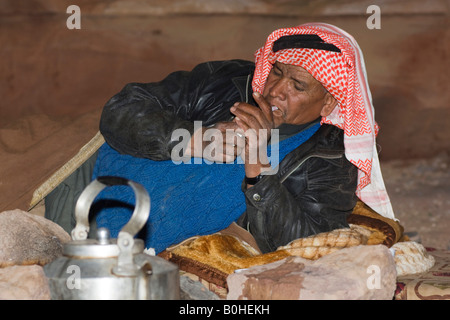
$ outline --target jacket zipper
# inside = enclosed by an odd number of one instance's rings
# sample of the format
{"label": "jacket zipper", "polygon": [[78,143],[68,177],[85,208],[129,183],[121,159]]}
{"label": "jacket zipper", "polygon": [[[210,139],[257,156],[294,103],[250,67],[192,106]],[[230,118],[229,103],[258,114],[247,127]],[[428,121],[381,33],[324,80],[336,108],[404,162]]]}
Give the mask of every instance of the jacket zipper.
{"label": "jacket zipper", "polygon": [[245,102],[248,103],[249,103],[249,95],[248,97],[249,89],[250,79],[251,75],[250,74],[247,76],[246,87],[246,91],[245,89],[246,93]]}
{"label": "jacket zipper", "polygon": [[281,184],[282,183],[299,168],[308,160],[315,157],[326,159],[337,159],[342,157],[342,154],[334,155],[330,155],[313,153],[305,157],[293,168],[288,171],[280,180]]}

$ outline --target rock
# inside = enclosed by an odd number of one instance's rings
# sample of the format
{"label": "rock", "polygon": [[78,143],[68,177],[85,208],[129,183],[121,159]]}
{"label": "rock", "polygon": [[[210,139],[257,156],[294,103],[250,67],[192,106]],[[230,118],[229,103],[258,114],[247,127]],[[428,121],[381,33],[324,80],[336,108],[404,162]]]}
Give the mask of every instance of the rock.
{"label": "rock", "polygon": [[217,295],[206,288],[203,284],[198,281],[193,280],[186,276],[180,276],[180,292],[181,300],[221,300]]}
{"label": "rock", "polygon": [[32,265],[30,266],[15,266],[0,268],[0,300],[50,300],[50,290],[42,267],[37,265]]}
{"label": "rock", "polygon": [[226,299],[240,299],[244,300],[265,299],[276,300],[280,299],[287,300],[342,300],[367,299],[379,300],[392,299],[396,286],[396,268],[393,256],[388,248],[382,245],[370,246],[361,245],[342,249],[313,261],[293,256],[273,263],[246,269],[228,276],[227,281],[229,292]]}
{"label": "rock", "polygon": [[0,267],[5,267],[15,265],[27,265],[36,264],[43,265],[50,262],[62,254],[62,244],[71,240],[68,233],[64,231],[61,227],[49,220],[43,217],[31,214],[21,210],[1,211],[0,216]]}

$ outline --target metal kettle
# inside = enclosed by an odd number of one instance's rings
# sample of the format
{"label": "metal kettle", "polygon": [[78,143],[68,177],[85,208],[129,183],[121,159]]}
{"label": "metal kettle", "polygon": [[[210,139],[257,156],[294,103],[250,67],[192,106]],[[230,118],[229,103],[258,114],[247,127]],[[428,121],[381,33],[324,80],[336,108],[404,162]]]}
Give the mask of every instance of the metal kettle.
{"label": "metal kettle", "polygon": [[[150,210],[150,197],[143,186],[135,182],[119,177],[104,177],[97,178],[86,187],[78,199],[75,210],[76,225],[71,234],[72,238],[71,242],[64,244],[62,256],[44,266],[44,271],[48,281],[52,299],[59,300],[107,300],[111,299],[142,300],[179,299],[180,292],[179,271],[176,265],[156,256],[152,256],[144,253],[144,240],[134,238],[147,221]],[[127,185],[133,189],[136,200],[135,209],[129,221],[120,231],[117,239],[110,239],[108,229],[103,228],[97,229],[97,239],[88,239],[89,225],[88,218],[90,207],[97,195],[106,187],[115,185]]]}

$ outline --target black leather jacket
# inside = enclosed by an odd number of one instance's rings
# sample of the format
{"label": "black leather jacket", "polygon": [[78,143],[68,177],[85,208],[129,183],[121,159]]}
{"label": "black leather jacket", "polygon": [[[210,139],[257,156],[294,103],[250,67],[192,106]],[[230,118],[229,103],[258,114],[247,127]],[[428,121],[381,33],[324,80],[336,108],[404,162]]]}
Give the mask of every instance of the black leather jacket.
{"label": "black leather jacket", "polygon": [[[243,191],[246,197],[247,210],[237,222],[251,232],[263,252],[269,252],[297,238],[348,226],[346,218],[356,204],[357,168],[344,157],[343,131],[334,126],[322,125],[320,129],[306,142],[286,156],[281,163],[277,175],[267,175],[247,191],[243,183]],[[157,160],[169,160],[172,149],[180,141],[171,141],[172,130],[183,128],[193,132],[193,121],[200,120],[206,126],[222,121],[228,121],[233,119],[229,109],[237,100],[255,104],[251,97],[251,79],[255,68],[252,62],[238,60],[209,62],[201,64],[189,72],[181,71],[173,73],[160,82],[146,84],[132,83],[127,85],[105,105],[100,122],[100,129],[107,142],[119,152]]]}

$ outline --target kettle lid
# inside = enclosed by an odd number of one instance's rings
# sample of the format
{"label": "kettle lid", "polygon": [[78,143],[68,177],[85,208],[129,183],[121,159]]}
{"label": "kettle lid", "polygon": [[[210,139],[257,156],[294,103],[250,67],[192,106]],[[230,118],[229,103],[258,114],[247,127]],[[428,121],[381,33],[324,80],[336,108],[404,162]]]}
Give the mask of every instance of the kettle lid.
{"label": "kettle lid", "polygon": [[[68,257],[85,258],[106,258],[117,257],[120,253],[120,249],[117,243],[117,239],[111,239],[109,231],[107,228],[99,228],[97,231],[97,238],[95,239],[74,240],[63,245],[63,255]],[[140,239],[135,239],[131,250],[133,255],[136,254],[142,253],[144,249],[144,241]]]}

